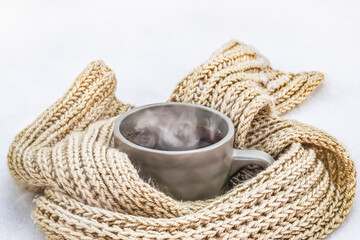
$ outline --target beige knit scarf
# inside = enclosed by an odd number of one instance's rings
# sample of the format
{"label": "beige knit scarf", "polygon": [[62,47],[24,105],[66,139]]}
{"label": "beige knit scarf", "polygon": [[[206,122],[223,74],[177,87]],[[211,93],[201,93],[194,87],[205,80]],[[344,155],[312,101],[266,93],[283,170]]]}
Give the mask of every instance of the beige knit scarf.
{"label": "beige knit scarf", "polygon": [[281,72],[270,67],[268,61],[253,48],[238,42],[230,42],[218,51],[205,63],[196,69],[178,84],[169,101],[186,102],[204,105],[216,109],[231,118],[236,129],[234,147],[264,150],[275,158],[276,162],[252,178],[235,186],[224,195],[207,201],[179,202],[165,195],[150,184],[142,180],[126,155],[115,148],[112,135],[114,121],[118,115],[134,107],[117,100],[114,95],[116,82],[113,72],[101,61],[92,62],[80,75],[66,94],[17,135],[10,147],[8,155],[8,164],[13,177],[28,190],[43,193],[36,201],[36,208],[33,213],[34,218],[49,239],[320,239],[325,237],[345,219],[353,202],[356,182],[354,165],[343,146],[325,132],[293,120],[278,117],[302,102],[324,77],[319,72],[305,72],[297,74]]}

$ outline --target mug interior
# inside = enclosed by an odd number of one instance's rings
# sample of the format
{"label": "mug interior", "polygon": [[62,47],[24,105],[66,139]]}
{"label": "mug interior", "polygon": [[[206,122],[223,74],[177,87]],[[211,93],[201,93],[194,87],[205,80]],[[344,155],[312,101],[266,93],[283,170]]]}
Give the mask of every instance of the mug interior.
{"label": "mug interior", "polygon": [[167,124],[172,121],[176,123],[182,124],[183,122],[195,124],[207,128],[211,123],[215,126],[217,133],[222,136],[219,140],[213,143],[212,145],[222,141],[229,133],[231,120],[221,113],[213,109],[194,104],[178,103],[162,103],[158,104],[154,104],[136,108],[124,114],[126,115],[121,121],[119,127],[120,134],[127,140],[130,141],[125,136],[131,131],[140,125],[144,126],[148,123],[159,123],[160,125],[165,122]]}

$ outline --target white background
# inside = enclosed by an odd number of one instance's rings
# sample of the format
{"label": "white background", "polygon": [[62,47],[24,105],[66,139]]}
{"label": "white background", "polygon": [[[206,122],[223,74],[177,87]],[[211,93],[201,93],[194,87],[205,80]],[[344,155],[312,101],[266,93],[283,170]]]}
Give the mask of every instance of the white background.
{"label": "white background", "polygon": [[[43,234],[34,226],[30,215],[34,205],[32,201],[35,195],[17,186],[8,171],[6,155],[10,143],[15,135],[66,92],[75,78],[88,63],[101,58],[115,71],[118,81],[117,95],[122,101],[140,105],[166,100],[179,80],[208,58],[211,53],[230,39],[236,39],[254,46],[269,59],[273,67],[287,71],[319,70],[326,74],[325,80],[306,102],[291,112],[288,116],[323,129],[333,135],[348,148],[358,170],[360,165],[360,8],[359,1],[186,1],[126,1],[29,1],[0,1],[0,214],[0,234],[3,239],[44,239]],[[360,200],[357,194],[351,213],[343,224],[330,235],[328,239],[360,239]]]}

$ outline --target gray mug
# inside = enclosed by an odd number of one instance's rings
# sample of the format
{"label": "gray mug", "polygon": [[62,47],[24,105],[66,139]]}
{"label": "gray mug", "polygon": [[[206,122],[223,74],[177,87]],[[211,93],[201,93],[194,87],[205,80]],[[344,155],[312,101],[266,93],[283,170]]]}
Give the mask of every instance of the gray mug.
{"label": "gray mug", "polygon": [[[116,148],[126,153],[131,161],[139,171],[139,175],[144,179],[148,180],[151,179],[156,185],[158,189],[178,200],[200,200],[212,198],[224,193],[228,184],[230,177],[243,167],[250,164],[254,164],[266,167],[275,161],[269,154],[256,150],[239,150],[233,148],[234,134],[234,127],[232,121],[226,116],[220,112],[213,109],[199,105],[186,103],[156,103],[135,108],[119,116],[115,122],[114,131],[114,138]],[[190,112],[193,114],[191,121],[195,120],[197,125],[207,126],[209,119],[216,123],[216,131],[223,137],[218,141],[206,147],[184,150],[162,150],[145,147],[134,143],[125,137],[128,132],[135,128],[140,120],[144,123],[154,121],[158,118],[163,121],[171,121],[171,119],[179,119],[179,114]],[[162,116],[163,111],[170,112],[171,116]],[[149,117],[149,111],[153,114]]]}

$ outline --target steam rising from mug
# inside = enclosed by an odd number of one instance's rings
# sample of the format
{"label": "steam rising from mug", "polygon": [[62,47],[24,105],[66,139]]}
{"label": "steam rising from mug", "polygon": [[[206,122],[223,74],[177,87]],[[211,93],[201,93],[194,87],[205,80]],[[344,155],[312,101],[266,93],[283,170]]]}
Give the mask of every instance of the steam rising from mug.
{"label": "steam rising from mug", "polygon": [[200,148],[207,146],[219,140],[219,132],[218,128],[219,122],[214,118],[209,118],[204,122],[200,123],[193,108],[182,109],[169,107],[163,107],[155,110],[149,109],[139,116],[132,119],[134,126],[125,136],[128,140],[134,143],[145,147],[171,151],[188,150]]}

